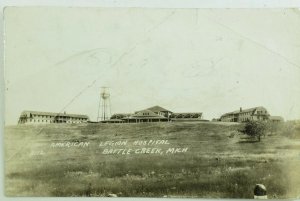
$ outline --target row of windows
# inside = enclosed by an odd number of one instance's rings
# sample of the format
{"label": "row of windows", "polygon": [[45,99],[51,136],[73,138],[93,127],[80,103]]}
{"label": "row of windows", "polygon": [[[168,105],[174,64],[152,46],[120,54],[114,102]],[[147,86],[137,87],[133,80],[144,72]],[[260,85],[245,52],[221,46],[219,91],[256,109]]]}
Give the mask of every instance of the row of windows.
{"label": "row of windows", "polygon": [[267,111],[257,111],[257,114],[267,114]]}
{"label": "row of windows", "polygon": [[252,112],[246,112],[244,113],[239,114],[243,116],[250,115],[251,115]]}
{"label": "row of windows", "polygon": [[47,118],[53,118],[55,116],[45,115],[31,115],[34,117]]}
{"label": "row of windows", "polygon": [[27,120],[21,120],[20,123],[33,122],[50,123],[80,123],[83,121],[61,121],[47,120],[41,120],[29,119]]}
{"label": "row of windows", "polygon": [[[223,118],[232,118],[238,115],[245,116],[251,115],[253,113],[251,112],[243,112],[238,114],[233,114],[225,115],[227,116]],[[257,111],[257,114],[267,114],[267,111]]]}
{"label": "row of windows", "polygon": [[161,112],[160,112],[155,113],[161,116],[164,116],[165,114]]}
{"label": "row of windows", "polygon": [[75,118],[77,117],[65,116],[56,116],[56,118],[63,119],[74,119],[83,120],[86,118],[77,118],[79,117]]}
{"label": "row of windows", "polygon": [[[86,120],[86,118],[78,118],[66,116],[60,116],[55,118],[63,119],[70,118],[68,119],[79,120]],[[49,114],[49,116],[45,115],[33,115],[33,117],[43,118],[54,119],[55,117],[54,116],[50,116]]]}
{"label": "row of windows", "polygon": [[[33,122],[44,122],[44,120],[39,121],[41,120],[39,120],[31,119],[28,121]],[[54,122],[51,120],[45,120],[45,122]]]}
{"label": "row of windows", "polygon": [[58,117],[55,119],[60,119],[64,120],[68,119],[77,120],[87,120],[83,118],[79,118],[67,117],[69,118],[62,117]]}
{"label": "row of windows", "polygon": [[249,117],[245,118],[240,118],[240,121],[246,121],[253,120],[253,117]]}
{"label": "row of windows", "polygon": [[[241,116],[247,116],[251,115],[252,112],[248,112],[239,114]],[[235,117],[235,115],[229,115],[222,118],[226,119],[230,119]],[[257,111],[257,114],[267,114],[267,111]],[[241,119],[248,119],[244,117],[244,118]]]}

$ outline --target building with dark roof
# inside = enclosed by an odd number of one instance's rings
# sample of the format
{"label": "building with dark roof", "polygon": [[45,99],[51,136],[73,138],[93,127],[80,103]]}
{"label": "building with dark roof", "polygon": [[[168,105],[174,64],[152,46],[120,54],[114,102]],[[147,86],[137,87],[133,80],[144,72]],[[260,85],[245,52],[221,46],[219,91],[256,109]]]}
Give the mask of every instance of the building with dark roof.
{"label": "building with dark roof", "polygon": [[260,106],[258,107],[257,107],[246,109],[239,108],[241,109],[231,112],[223,114],[220,118],[220,121],[227,122],[244,122],[254,120],[268,120],[270,116],[270,115],[266,109],[266,108]]}
{"label": "building with dark roof", "polygon": [[168,118],[173,112],[171,112],[171,111],[159,106],[154,106],[146,109],[149,110],[153,112],[158,115],[163,116]]}
{"label": "building with dark roof", "polygon": [[153,122],[157,122],[178,121],[197,121],[202,120],[202,113],[175,113],[160,106],[154,106],[149,108],[135,112],[131,114],[127,113],[119,113],[112,115],[110,121],[105,121],[105,123],[132,123]]}
{"label": "building with dark roof", "polygon": [[141,110],[136,112],[128,117],[122,118],[126,123],[133,123],[150,122],[164,122],[168,121],[168,118],[164,116],[164,113],[158,111],[157,113],[154,112],[148,109],[144,109],[146,110]]}
{"label": "building with dark roof", "polygon": [[167,110],[163,109],[160,111],[161,110],[157,107],[148,109],[137,111],[134,113],[119,113],[113,114],[109,120],[107,121],[103,121],[101,122],[108,123],[132,123],[151,122],[159,122],[168,121],[167,115],[166,114]]}
{"label": "building with dark roof", "polygon": [[172,115],[170,117],[172,121],[201,121],[199,120],[204,121],[202,118],[202,114],[201,112],[195,113],[195,112],[193,113],[172,113]]}
{"label": "building with dark roof", "polygon": [[75,114],[59,113],[46,112],[32,111],[23,111],[20,116],[19,119],[18,124],[40,124],[59,123],[84,123],[88,121],[89,121],[89,117],[87,115]]}

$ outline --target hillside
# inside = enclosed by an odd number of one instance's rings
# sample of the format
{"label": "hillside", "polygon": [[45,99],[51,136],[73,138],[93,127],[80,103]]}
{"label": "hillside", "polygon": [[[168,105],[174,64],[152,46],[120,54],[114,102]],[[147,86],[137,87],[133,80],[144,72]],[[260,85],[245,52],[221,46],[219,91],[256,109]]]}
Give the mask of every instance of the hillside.
{"label": "hillside", "polygon": [[6,170],[5,191],[7,196],[107,196],[114,193],[119,196],[158,197],[195,197],[218,198],[253,198],[253,188],[256,183],[263,183],[267,188],[269,198],[294,198],[300,195],[300,172],[300,140],[287,138],[279,135],[268,136],[260,142],[253,142],[246,139],[238,131],[244,125],[234,124],[198,123],[172,123],[115,124],[78,124],[26,125],[10,126],[5,128],[5,166]]}

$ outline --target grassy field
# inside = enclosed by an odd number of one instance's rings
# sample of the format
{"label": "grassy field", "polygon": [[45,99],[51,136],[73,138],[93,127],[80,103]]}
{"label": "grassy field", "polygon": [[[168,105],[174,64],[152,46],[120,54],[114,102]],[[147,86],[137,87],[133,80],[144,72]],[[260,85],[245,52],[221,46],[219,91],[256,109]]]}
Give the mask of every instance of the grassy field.
{"label": "grassy field", "polygon": [[[237,131],[244,126],[239,124],[197,123],[182,123],[108,124],[79,124],[75,125],[59,124],[31,126],[27,125],[9,126],[5,128],[5,191],[7,196],[107,196],[112,193],[119,196],[146,197],[186,197],[223,198],[253,198],[253,189],[256,183],[263,183],[268,191],[269,198],[295,198],[300,196],[300,138],[283,136],[280,132],[272,135],[268,135],[259,142],[251,141]],[[149,145],[133,145],[136,140],[146,141],[153,140],[167,140],[167,144]],[[132,154],[103,154],[104,149],[133,149]],[[64,142],[87,142],[88,146],[83,147],[75,146],[65,147],[53,146]],[[99,146],[100,142],[111,141],[124,141],[127,140],[127,144],[118,146]],[[134,150],[140,150],[144,148],[155,148],[160,149],[160,153],[135,153]],[[187,148],[186,152],[171,153],[170,148],[181,150]],[[299,130],[290,130],[297,136],[299,134]]]}

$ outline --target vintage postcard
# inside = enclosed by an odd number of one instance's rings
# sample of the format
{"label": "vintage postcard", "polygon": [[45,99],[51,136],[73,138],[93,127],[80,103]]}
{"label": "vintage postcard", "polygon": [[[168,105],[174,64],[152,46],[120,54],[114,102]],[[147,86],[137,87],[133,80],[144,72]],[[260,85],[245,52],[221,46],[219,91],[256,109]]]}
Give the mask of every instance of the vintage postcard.
{"label": "vintage postcard", "polygon": [[131,197],[186,198],[216,198],[283,199],[300,197],[300,38],[300,9],[179,9],[131,8],[7,7],[4,12],[5,36],[4,41],[5,69],[5,195],[11,197],[19,196],[72,197]]}

